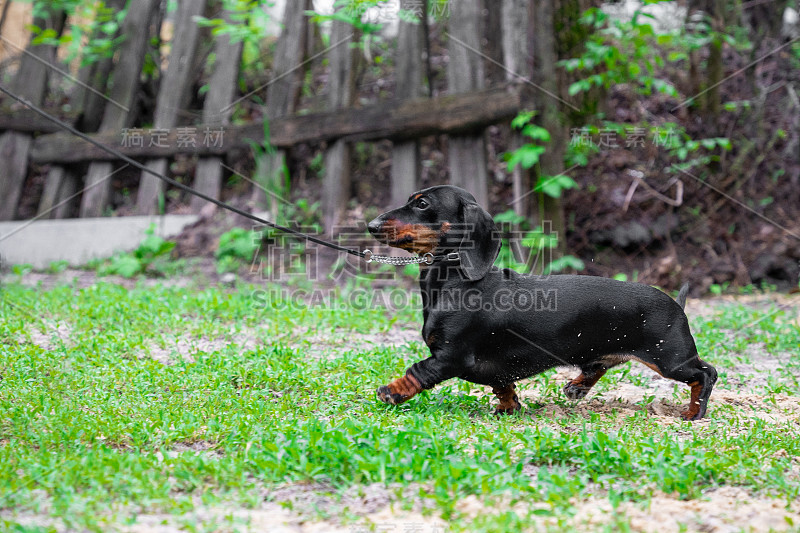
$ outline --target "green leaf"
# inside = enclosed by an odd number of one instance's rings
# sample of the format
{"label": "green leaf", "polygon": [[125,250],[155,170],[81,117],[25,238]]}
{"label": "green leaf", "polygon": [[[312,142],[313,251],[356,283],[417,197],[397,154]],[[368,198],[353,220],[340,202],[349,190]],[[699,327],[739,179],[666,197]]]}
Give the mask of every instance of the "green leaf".
{"label": "green leaf", "polygon": [[664,46],[668,45],[672,43],[674,39],[673,35],[669,34],[659,34],[656,39],[657,43],[662,46]]}
{"label": "green leaf", "polygon": [[118,26],[116,22],[111,21],[109,22],[103,23],[100,27],[102,32],[107,33],[105,34],[111,35],[115,34],[118,28]]}
{"label": "green leaf", "polygon": [[657,91],[670,96],[676,97],[680,96],[677,90],[672,84],[665,80],[658,78],[654,78],[652,81],[652,85]]}
{"label": "green leaf", "polygon": [[552,234],[544,234],[540,227],[534,231],[529,233],[521,240],[521,244],[526,247],[536,250],[555,248],[558,244],[558,239],[556,235]]}
{"label": "green leaf", "polygon": [[419,264],[409,264],[404,266],[403,270],[403,274],[410,277],[415,278],[419,277]]}
{"label": "green leaf", "polygon": [[577,58],[573,58],[566,60],[561,61],[558,63],[566,69],[569,73],[581,67],[581,60]]}
{"label": "green leaf", "polygon": [[41,32],[36,38],[32,40],[32,45],[49,44],[53,44],[57,42],[58,35],[54,29],[48,28]]}
{"label": "green leaf", "polygon": [[498,214],[494,216],[494,222],[499,223],[519,224],[527,220],[524,216],[517,214],[514,210],[510,209],[506,211]]}
{"label": "green leaf", "polygon": [[688,57],[686,53],[673,51],[668,54],[668,60],[671,62],[686,60]]}
{"label": "green leaf", "polygon": [[570,189],[578,187],[577,183],[571,178],[565,175],[557,175],[548,177],[542,176],[534,189],[536,191],[540,191],[554,198],[559,198],[564,190]]}
{"label": "green leaf", "polygon": [[536,113],[535,111],[525,111],[520,113],[511,121],[512,128],[517,129],[521,129],[531,121],[534,117]]}
{"label": "green leaf", "polygon": [[715,148],[717,144],[717,140],[715,139],[702,139],[700,142],[705,149],[711,150]]}
{"label": "green leaf", "polygon": [[576,257],[570,255],[566,255],[553,261],[545,267],[544,272],[546,274],[560,272],[567,269],[571,269],[580,271],[585,269],[585,265],[583,261]]}
{"label": "green leaf", "polygon": [[130,278],[142,271],[143,267],[142,263],[135,257],[129,254],[125,254],[114,259],[110,267],[111,271],[126,278]]}
{"label": "green leaf", "polygon": [[571,97],[575,95],[582,91],[586,90],[585,88],[586,84],[586,80],[580,80],[571,84],[568,89],[568,93]]}
{"label": "green leaf", "polygon": [[545,128],[531,124],[528,124],[522,128],[522,134],[531,138],[531,139],[538,140],[544,142],[549,142],[551,138],[549,132]]}
{"label": "green leaf", "polygon": [[511,153],[507,166],[510,171],[517,167],[517,165],[521,165],[523,168],[528,169],[532,167],[538,163],[541,154],[545,152],[545,148],[543,147],[531,144],[526,144]]}

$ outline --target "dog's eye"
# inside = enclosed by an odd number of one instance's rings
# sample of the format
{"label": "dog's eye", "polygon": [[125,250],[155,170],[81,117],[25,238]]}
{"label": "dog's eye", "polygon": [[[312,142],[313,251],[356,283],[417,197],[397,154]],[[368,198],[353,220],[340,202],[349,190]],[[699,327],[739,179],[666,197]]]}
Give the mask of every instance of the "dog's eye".
{"label": "dog's eye", "polygon": [[428,208],[429,206],[428,201],[427,203],[424,199],[420,199],[417,201],[417,205],[416,207],[422,210],[424,210]]}

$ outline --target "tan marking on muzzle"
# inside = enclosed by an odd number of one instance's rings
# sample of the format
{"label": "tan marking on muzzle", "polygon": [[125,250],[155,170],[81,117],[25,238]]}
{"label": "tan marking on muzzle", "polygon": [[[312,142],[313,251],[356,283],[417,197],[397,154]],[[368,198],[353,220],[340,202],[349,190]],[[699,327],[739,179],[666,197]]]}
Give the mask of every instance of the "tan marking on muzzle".
{"label": "tan marking on muzzle", "polygon": [[[409,224],[400,222],[396,220],[388,220],[382,226],[381,231],[387,238],[389,245],[420,254],[432,252],[438,245],[442,232],[435,230],[424,224]],[[444,224],[442,228],[444,231]]]}

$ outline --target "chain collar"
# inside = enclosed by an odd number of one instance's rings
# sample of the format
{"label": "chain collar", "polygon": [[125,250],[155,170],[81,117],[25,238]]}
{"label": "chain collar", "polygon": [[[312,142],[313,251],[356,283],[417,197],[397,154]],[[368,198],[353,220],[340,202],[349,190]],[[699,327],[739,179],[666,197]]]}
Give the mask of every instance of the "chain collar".
{"label": "chain collar", "polygon": [[367,249],[362,252],[363,256],[367,263],[373,262],[398,266],[402,266],[412,264],[423,264],[430,265],[437,261],[443,260],[450,261],[458,261],[460,258],[458,252],[454,252],[444,255],[435,256],[429,252],[417,257],[397,257],[376,255],[370,250]]}

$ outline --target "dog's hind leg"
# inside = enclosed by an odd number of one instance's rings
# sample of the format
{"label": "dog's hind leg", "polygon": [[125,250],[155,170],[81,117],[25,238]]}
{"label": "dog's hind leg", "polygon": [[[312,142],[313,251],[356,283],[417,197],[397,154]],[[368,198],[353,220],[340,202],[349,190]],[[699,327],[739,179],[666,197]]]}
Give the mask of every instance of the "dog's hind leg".
{"label": "dog's hind leg", "polygon": [[512,384],[500,387],[493,387],[492,391],[500,401],[494,413],[495,415],[510,414],[521,409],[521,405],[515,392],[516,386],[512,382]]}
{"label": "dog's hind leg", "polygon": [[581,366],[581,374],[567,383],[563,389],[565,394],[569,399],[578,400],[584,398],[590,390],[612,365],[608,365],[603,363],[595,362],[587,365]]}
{"label": "dog's hind leg", "polygon": [[717,372],[713,366],[699,358],[696,353],[683,361],[672,364],[671,368],[660,367],[661,372],[664,377],[683,382],[690,386],[691,392],[689,408],[680,415],[686,420],[699,420],[705,415],[710,395],[717,378]]}

